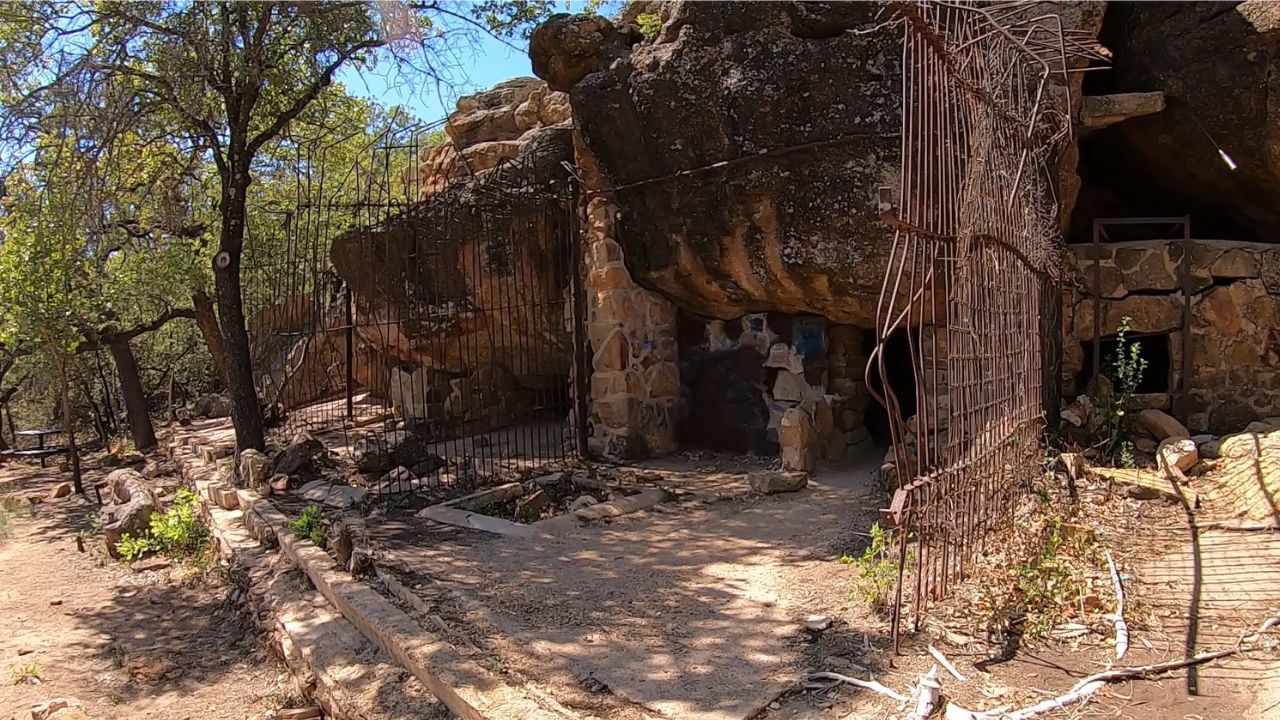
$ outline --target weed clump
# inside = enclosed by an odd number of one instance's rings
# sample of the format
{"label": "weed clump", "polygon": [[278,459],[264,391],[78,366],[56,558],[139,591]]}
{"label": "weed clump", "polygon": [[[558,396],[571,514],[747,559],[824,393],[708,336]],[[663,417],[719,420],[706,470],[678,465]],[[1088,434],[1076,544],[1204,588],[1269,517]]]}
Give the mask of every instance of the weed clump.
{"label": "weed clump", "polygon": [[870,527],[870,542],[859,556],[844,555],[839,559],[842,564],[853,566],[858,574],[853,581],[852,594],[854,599],[865,602],[877,609],[885,609],[890,602],[898,574],[898,563],[891,558],[892,534],[877,522]]}
{"label": "weed clump", "polygon": [[176,559],[193,559],[203,555],[209,549],[209,534],[201,519],[199,497],[193,492],[186,488],[178,490],[170,509],[152,514],[148,530],[136,537],[126,533],[121,538],[116,547],[122,558],[131,562],[148,554],[157,553]]}
{"label": "weed clump", "polygon": [[308,539],[318,547],[325,548],[325,537],[322,511],[318,505],[312,504],[303,508],[298,517],[289,521],[288,526],[291,533],[299,539]]}

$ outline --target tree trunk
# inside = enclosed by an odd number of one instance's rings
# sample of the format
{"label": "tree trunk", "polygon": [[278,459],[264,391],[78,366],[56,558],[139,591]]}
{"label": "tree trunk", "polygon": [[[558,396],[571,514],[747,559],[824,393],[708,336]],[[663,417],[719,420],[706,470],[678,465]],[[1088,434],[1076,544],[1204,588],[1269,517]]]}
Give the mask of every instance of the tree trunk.
{"label": "tree trunk", "polygon": [[110,383],[105,372],[100,351],[94,351],[97,372],[99,380],[102,384],[102,389],[106,415],[108,421],[107,428],[111,434],[114,434],[118,426],[116,411],[112,398]]}
{"label": "tree trunk", "polygon": [[66,368],[67,356],[60,351],[54,351],[54,357],[59,375],[61,391],[62,425],[67,447],[67,456],[71,469],[73,486],[76,493],[83,495],[84,493],[78,449],[76,443],[74,425],[71,414],[71,406],[69,396],[69,385]]}
{"label": "tree trunk", "polygon": [[144,391],[142,385],[136,360],[128,340],[112,340],[109,346],[119,375],[119,379],[131,435],[136,449],[142,452],[150,451],[156,444],[156,437]]}
{"label": "tree trunk", "polygon": [[222,206],[223,219],[219,250],[214,259],[215,286],[218,304],[218,316],[226,362],[225,378],[231,406],[231,415],[237,439],[237,458],[244,449],[265,450],[264,429],[261,410],[255,388],[249,343],[242,303],[240,270],[246,214],[246,195],[250,178],[247,162],[241,162],[232,141],[230,176],[223,181]]}
{"label": "tree trunk", "polygon": [[213,360],[219,381],[224,387],[228,386],[226,375],[226,355],[222,340],[218,317],[212,298],[203,290],[198,290],[193,294],[192,299],[196,322]]}

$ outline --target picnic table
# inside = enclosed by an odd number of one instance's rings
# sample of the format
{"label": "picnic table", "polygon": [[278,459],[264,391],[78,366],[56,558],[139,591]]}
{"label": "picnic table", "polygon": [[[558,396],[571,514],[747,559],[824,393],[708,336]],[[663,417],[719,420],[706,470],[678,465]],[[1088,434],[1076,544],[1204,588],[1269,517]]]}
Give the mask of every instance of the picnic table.
{"label": "picnic table", "polygon": [[33,429],[16,431],[15,435],[25,437],[35,437],[37,442],[37,448],[29,449],[14,449],[5,451],[5,455],[18,458],[40,458],[41,467],[45,467],[48,458],[64,452],[64,448],[57,446],[50,447],[46,445],[46,439],[51,436],[59,435],[63,432],[59,429],[43,428],[45,429]]}

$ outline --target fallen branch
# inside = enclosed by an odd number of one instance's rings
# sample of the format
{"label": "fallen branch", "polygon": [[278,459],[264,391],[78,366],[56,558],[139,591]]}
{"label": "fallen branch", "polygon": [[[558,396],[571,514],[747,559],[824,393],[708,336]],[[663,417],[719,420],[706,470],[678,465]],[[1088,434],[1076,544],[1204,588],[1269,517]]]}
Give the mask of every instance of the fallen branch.
{"label": "fallen branch", "polygon": [[944,701],[940,682],[938,680],[938,666],[934,665],[929,672],[921,677],[918,683],[915,700],[915,710],[911,720],[928,720],[941,705]]}
{"label": "fallen branch", "polygon": [[834,672],[818,672],[807,675],[806,680],[826,679],[863,688],[886,696],[899,702],[906,702],[910,699],[905,696],[878,682],[873,680],[866,681]]}
{"label": "fallen branch", "polygon": [[1280,614],[1267,619],[1256,632],[1239,639],[1234,647],[1199,654],[1189,658],[1182,658],[1144,666],[1112,669],[1086,677],[1077,682],[1068,692],[1035,705],[1010,712],[999,710],[979,712],[969,711],[959,707],[948,708],[947,720],[1025,720],[1086,701],[1102,687],[1116,681],[1141,678],[1198,665],[1247,652],[1263,635],[1280,624]]}
{"label": "fallen branch", "polygon": [[1129,642],[1129,632],[1124,616],[1124,593],[1121,579],[1111,553],[1107,552],[1107,560],[1117,599],[1117,606],[1113,618],[1116,635],[1116,660],[1123,659],[1128,650]]}
{"label": "fallen branch", "polygon": [[959,682],[967,682],[966,678],[958,670],[942,653],[930,644],[926,649],[940,665]]}

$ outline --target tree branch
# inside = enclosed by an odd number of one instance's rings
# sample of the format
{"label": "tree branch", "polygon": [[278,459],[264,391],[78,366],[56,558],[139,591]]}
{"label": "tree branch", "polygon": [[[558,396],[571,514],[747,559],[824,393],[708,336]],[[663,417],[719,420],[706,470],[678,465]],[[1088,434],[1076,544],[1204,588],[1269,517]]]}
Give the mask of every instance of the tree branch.
{"label": "tree branch", "polygon": [[267,142],[275,137],[332,83],[333,77],[339,68],[358,53],[384,45],[385,41],[378,39],[369,39],[356,44],[338,54],[338,58],[327,66],[316,80],[296,99],[292,105],[279,115],[272,124],[251,139],[248,144],[248,155],[253,156]]}

